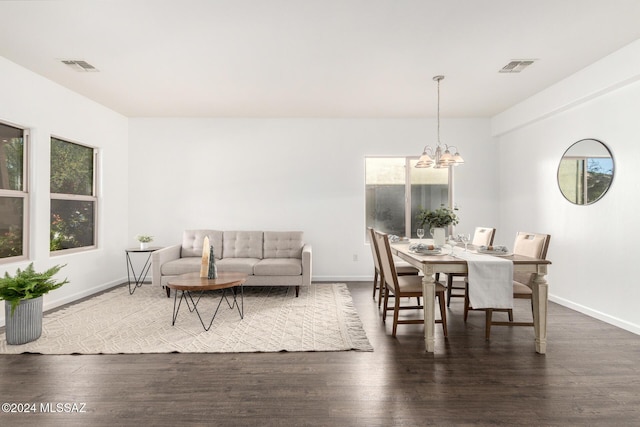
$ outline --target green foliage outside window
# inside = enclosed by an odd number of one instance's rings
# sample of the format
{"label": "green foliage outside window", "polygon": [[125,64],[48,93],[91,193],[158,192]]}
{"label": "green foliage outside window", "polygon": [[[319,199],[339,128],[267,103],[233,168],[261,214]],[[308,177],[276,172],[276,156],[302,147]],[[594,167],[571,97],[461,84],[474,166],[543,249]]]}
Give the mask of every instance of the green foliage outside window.
{"label": "green foliage outside window", "polygon": [[23,234],[25,198],[24,187],[24,130],[0,123],[0,247],[0,258],[16,257],[24,255],[24,238]]}
{"label": "green foliage outside window", "polygon": [[[53,251],[90,246],[94,245],[95,211],[94,178],[94,152],[92,148],[52,138],[51,143],[51,192],[53,196],[51,202],[50,235],[50,250]],[[83,199],[78,199],[79,195]]]}
{"label": "green foliage outside window", "polygon": [[60,140],[55,138],[51,138],[51,193],[78,195],[93,195],[93,149],[88,147]]}
{"label": "green foliage outside window", "polygon": [[0,258],[4,258],[22,255],[23,251],[23,237],[21,228],[13,227],[7,231],[3,232],[0,236]]}

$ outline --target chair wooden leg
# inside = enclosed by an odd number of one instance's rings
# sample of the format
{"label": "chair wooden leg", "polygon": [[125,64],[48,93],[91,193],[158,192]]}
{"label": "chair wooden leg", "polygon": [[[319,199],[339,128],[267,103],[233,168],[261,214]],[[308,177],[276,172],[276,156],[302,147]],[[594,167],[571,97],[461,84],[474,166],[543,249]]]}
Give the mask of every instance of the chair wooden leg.
{"label": "chair wooden leg", "polygon": [[386,296],[386,286],[384,280],[384,276],[383,278],[382,273],[379,278],[380,283],[379,284],[378,304],[378,308],[380,308],[383,296]]}
{"label": "chair wooden leg", "polygon": [[453,281],[453,277],[452,275],[448,275],[447,278],[447,307],[451,306],[450,305],[452,289]]}
{"label": "chair wooden leg", "polygon": [[485,312],[486,312],[485,339],[488,341],[490,338],[490,333],[492,320],[492,316],[493,310],[491,309],[486,309]]}
{"label": "chair wooden leg", "polygon": [[443,291],[444,292],[439,292],[437,296],[438,296],[440,308],[442,322],[444,337],[447,338],[448,334],[446,318],[445,296],[445,292]]}
{"label": "chair wooden leg", "polygon": [[468,289],[467,285],[465,285],[466,289],[465,288],[464,315],[464,321],[466,322],[467,320],[469,308],[470,305],[468,293]]}
{"label": "chair wooden leg", "polygon": [[386,323],[386,318],[388,306],[388,294],[389,294],[385,286],[384,299],[384,303],[382,317],[383,323]]}
{"label": "chair wooden leg", "polygon": [[508,311],[508,317],[510,322],[513,322],[513,311],[514,310],[510,309]]}
{"label": "chair wooden leg", "polygon": [[394,299],[394,316],[393,321],[392,336],[396,338],[396,334],[399,317],[400,305],[400,300],[402,299],[396,296]]}
{"label": "chair wooden leg", "polygon": [[376,291],[378,288],[378,274],[377,269],[375,272],[374,270],[373,288],[373,299],[375,300],[376,295]]}

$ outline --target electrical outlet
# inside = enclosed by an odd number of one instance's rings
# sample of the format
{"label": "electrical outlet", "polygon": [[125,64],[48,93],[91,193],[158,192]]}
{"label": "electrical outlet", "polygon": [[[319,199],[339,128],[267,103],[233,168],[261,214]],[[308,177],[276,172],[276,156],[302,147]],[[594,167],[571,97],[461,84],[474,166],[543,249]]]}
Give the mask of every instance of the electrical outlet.
{"label": "electrical outlet", "polygon": [[353,261],[356,262],[358,261],[358,256],[357,254],[353,254]]}

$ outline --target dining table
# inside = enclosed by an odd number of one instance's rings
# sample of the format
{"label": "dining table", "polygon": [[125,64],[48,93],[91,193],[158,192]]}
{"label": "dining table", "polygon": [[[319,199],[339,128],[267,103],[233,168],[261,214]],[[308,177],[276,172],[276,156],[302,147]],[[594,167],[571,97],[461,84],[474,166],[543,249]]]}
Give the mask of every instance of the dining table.
{"label": "dining table", "polygon": [[[434,353],[435,349],[435,298],[436,274],[443,273],[455,273],[468,274],[467,260],[455,256],[456,252],[452,250],[461,251],[466,249],[452,245],[451,249],[447,249],[448,245],[442,248],[442,253],[437,255],[426,255],[414,252],[409,247],[418,240],[390,243],[391,252],[396,256],[422,271],[423,275],[422,283],[423,289],[424,331],[426,352]],[[532,290],[532,301],[535,342],[535,352],[542,354],[546,354],[547,338],[548,284],[546,280],[547,267],[552,263],[548,260],[528,257],[516,254],[500,257],[513,262],[513,272],[533,273],[533,277],[529,284]],[[473,245],[469,245],[468,250],[474,252],[478,251]],[[426,244],[433,243],[429,239],[423,239],[419,241]]]}

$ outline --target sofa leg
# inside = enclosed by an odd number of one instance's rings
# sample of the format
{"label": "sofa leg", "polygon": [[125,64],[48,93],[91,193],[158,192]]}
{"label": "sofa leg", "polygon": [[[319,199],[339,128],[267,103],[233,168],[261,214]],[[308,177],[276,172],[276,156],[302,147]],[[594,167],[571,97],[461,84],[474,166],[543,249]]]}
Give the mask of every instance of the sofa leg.
{"label": "sofa leg", "polygon": [[170,288],[167,286],[165,286],[166,293],[168,298],[170,297]]}
{"label": "sofa leg", "polygon": [[299,286],[295,286],[296,293],[296,297],[300,296],[299,295]]}

